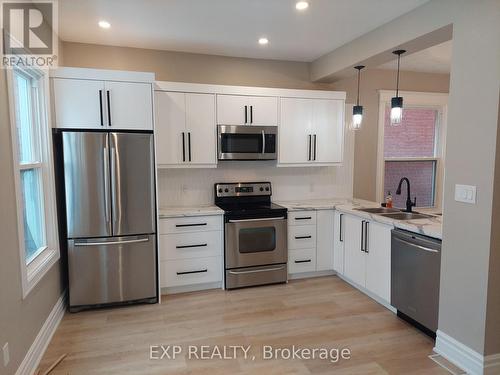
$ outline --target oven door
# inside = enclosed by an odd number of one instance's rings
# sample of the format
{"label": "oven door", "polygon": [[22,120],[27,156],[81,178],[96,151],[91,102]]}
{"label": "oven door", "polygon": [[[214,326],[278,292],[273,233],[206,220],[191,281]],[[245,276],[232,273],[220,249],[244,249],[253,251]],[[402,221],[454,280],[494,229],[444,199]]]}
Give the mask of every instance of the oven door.
{"label": "oven door", "polygon": [[277,139],[277,127],[273,126],[260,126],[246,125],[237,126],[218,125],[218,160],[275,160],[277,157],[276,149]]}
{"label": "oven door", "polygon": [[287,261],[287,221],[285,217],[279,217],[277,218],[243,219],[239,220],[229,220],[225,225],[225,259],[226,269],[286,263]]}

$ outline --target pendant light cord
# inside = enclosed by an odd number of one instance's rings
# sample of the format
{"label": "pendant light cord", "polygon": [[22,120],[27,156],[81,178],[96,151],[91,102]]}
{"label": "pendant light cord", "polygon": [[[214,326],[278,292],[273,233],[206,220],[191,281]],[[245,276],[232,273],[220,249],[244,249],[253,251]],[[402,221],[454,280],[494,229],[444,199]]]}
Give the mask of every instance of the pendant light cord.
{"label": "pendant light cord", "polygon": [[396,97],[398,97],[399,89],[399,83],[400,67],[400,62],[401,54],[398,54],[398,61],[397,76],[397,80],[396,93]]}
{"label": "pendant light cord", "polygon": [[362,69],[358,69],[358,77],[357,94],[357,104],[359,107],[359,103],[360,87],[360,70]]}

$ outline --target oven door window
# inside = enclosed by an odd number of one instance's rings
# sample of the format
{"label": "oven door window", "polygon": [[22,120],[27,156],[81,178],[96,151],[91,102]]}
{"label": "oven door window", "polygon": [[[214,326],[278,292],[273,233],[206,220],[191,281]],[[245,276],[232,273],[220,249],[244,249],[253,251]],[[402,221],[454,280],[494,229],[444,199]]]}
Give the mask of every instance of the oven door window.
{"label": "oven door window", "polygon": [[276,227],[257,227],[255,228],[241,228],[238,233],[239,251],[241,253],[249,253],[266,252],[275,250],[276,246]]}
{"label": "oven door window", "polygon": [[259,134],[222,134],[221,144],[222,152],[227,153],[260,153],[262,150],[262,136]]}

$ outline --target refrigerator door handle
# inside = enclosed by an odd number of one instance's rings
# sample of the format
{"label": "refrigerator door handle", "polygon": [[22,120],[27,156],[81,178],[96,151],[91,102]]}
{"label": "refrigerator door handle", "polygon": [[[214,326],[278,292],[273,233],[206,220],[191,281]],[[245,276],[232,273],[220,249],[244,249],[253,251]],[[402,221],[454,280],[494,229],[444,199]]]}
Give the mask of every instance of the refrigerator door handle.
{"label": "refrigerator door handle", "polygon": [[110,241],[88,242],[81,242],[75,241],[74,245],[75,247],[88,246],[96,246],[117,245],[122,245],[126,244],[139,243],[148,242],[149,238],[147,236],[146,238],[134,239],[130,240]]}
{"label": "refrigerator door handle", "polygon": [[110,174],[109,167],[109,152],[107,147],[104,147],[103,152],[103,167],[104,193],[105,215],[105,219],[108,224],[110,221],[110,208],[109,195],[110,191],[109,172]]}
{"label": "refrigerator door handle", "polygon": [[120,203],[117,198],[117,182],[118,178],[116,174],[117,170],[116,169],[116,151],[117,153],[116,147],[111,147],[111,161],[110,165],[111,169],[111,183],[112,205],[113,209],[112,211],[112,215],[113,227],[116,228],[117,218],[121,216],[121,207]]}

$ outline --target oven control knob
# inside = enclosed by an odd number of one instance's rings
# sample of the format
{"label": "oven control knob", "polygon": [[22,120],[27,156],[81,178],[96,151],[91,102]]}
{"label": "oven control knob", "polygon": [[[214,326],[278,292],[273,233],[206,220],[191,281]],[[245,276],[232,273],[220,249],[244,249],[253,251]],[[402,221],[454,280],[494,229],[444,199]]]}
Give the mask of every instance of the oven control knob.
{"label": "oven control knob", "polygon": [[268,191],[269,191],[269,187],[266,187],[265,190]]}
{"label": "oven control knob", "polygon": [[265,190],[264,189],[263,187],[260,187],[260,190],[261,192]]}
{"label": "oven control knob", "polygon": [[220,193],[222,193],[223,192],[222,188],[219,188],[218,191]]}
{"label": "oven control knob", "polygon": [[224,190],[225,193],[228,193],[229,191],[228,187],[227,189],[226,187]]}

